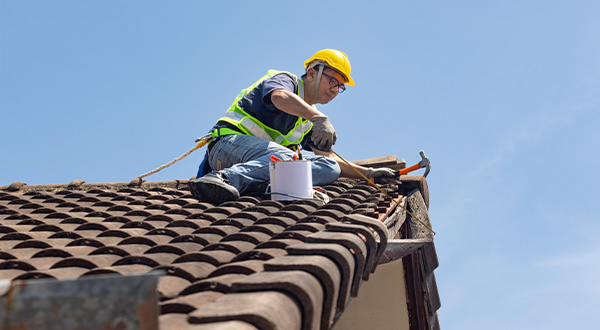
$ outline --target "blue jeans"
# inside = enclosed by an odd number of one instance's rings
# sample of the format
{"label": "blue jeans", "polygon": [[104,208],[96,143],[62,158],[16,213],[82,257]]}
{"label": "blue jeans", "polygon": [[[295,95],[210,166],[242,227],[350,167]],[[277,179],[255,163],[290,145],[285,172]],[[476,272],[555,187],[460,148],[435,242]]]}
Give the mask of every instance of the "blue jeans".
{"label": "blue jeans", "polygon": [[[252,136],[246,135],[229,135],[220,138],[212,148],[207,159],[213,171],[219,171],[226,176],[230,183],[241,193],[250,188],[262,186],[270,177],[269,167],[270,157],[274,155],[283,160],[291,160],[295,152],[276,143]],[[311,161],[313,186],[322,186],[332,183],[339,177],[341,169],[335,160],[328,157],[316,156],[304,156],[304,159]]]}

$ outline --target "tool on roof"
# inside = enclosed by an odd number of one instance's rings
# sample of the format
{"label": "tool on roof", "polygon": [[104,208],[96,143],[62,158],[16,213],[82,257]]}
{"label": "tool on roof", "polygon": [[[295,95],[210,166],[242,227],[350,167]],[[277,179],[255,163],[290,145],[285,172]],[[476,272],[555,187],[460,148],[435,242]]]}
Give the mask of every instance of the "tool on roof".
{"label": "tool on roof", "polygon": [[423,175],[426,178],[430,170],[431,166],[430,162],[428,158],[425,154],[424,151],[420,151],[419,153],[421,157],[422,158],[420,162],[407,168],[397,171],[396,176],[403,175],[422,168],[426,168],[426,169]]}
{"label": "tool on roof", "polygon": [[297,155],[297,159],[299,160],[303,160],[302,157],[301,145],[299,144],[297,144],[294,149],[296,149],[293,151],[296,151]]}
{"label": "tool on roof", "polygon": [[[387,193],[376,184],[373,182],[370,183],[391,200],[395,204],[400,207],[430,231],[435,235],[437,233],[433,229],[418,218],[409,211],[403,206],[399,204],[396,200]],[[370,182],[370,180],[354,166],[349,162],[342,157],[337,153],[331,149],[330,151],[358,173],[361,176],[365,179]],[[427,166],[429,170],[429,161],[422,150],[420,153],[422,160],[419,164],[417,164],[410,167],[413,167],[420,164],[427,158]],[[411,171],[403,173],[405,174]],[[427,169],[426,173],[429,171]],[[414,168],[417,169],[419,168]]]}

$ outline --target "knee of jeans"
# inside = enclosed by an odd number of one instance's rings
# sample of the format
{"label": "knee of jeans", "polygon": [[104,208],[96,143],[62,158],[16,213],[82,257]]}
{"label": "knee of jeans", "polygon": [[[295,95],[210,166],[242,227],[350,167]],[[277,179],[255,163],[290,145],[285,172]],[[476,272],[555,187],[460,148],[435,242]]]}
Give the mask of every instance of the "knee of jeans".
{"label": "knee of jeans", "polygon": [[272,152],[270,155],[270,157],[274,156],[280,159],[285,161],[289,161],[293,160],[293,155],[294,157],[295,153],[291,151],[287,152],[286,151],[278,150],[279,151]]}
{"label": "knee of jeans", "polygon": [[291,161],[296,153],[293,151],[287,148],[281,146],[274,143],[270,143],[269,145],[268,152],[270,156],[274,156],[282,160],[287,160]]}
{"label": "knee of jeans", "polygon": [[317,167],[317,171],[313,171],[313,184],[319,186],[326,185],[334,182],[340,176],[341,170],[340,166],[334,159],[327,157],[322,156],[318,159],[313,161],[314,165],[312,165]]}

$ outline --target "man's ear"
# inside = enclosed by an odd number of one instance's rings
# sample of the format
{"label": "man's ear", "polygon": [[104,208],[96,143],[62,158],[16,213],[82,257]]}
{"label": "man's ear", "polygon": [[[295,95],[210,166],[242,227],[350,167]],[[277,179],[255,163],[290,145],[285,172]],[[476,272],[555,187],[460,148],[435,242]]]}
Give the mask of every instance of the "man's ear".
{"label": "man's ear", "polygon": [[315,76],[317,73],[315,69],[314,70],[314,66],[313,68],[308,69],[307,73],[307,77],[310,82],[311,80],[311,82],[315,80]]}

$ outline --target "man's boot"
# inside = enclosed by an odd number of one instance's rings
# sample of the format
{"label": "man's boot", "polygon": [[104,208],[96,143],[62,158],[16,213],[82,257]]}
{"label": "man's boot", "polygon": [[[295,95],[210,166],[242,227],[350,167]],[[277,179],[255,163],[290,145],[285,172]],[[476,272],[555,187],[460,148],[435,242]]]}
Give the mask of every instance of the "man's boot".
{"label": "man's boot", "polygon": [[204,176],[193,180],[189,182],[189,189],[194,198],[199,200],[216,204],[220,204],[224,202],[237,200],[240,196],[240,194],[236,188],[230,184],[226,177],[220,172],[212,172]]}

